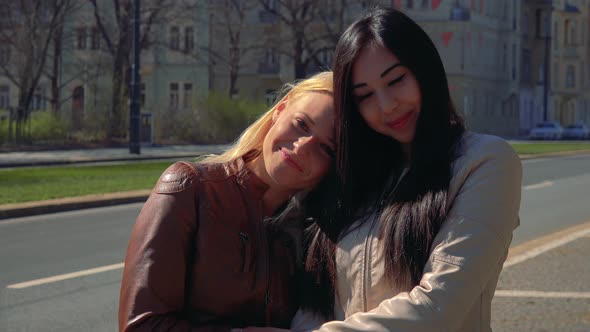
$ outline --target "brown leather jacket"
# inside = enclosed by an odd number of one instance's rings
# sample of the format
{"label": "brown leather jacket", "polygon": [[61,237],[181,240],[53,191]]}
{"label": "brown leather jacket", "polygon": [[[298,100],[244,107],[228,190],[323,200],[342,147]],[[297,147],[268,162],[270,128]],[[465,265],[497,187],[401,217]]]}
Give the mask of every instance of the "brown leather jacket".
{"label": "brown leather jacket", "polygon": [[119,314],[119,331],[227,331],[232,327],[255,326],[270,326],[288,328],[298,306],[295,261],[295,242],[263,225],[262,199],[268,186],[248,170],[243,159],[224,164],[201,164],[178,162],[168,168],[162,175],[136,220],[128,247],[120,293]]}

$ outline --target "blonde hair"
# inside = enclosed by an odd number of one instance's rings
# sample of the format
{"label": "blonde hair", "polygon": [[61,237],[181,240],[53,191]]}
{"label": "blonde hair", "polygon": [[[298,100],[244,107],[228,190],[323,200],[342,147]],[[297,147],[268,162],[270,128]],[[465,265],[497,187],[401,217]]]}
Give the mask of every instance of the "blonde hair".
{"label": "blonde hair", "polygon": [[331,71],[326,71],[314,75],[308,78],[292,84],[285,84],[281,91],[283,96],[265,113],[247,128],[243,131],[241,135],[229,149],[219,155],[209,155],[201,162],[210,163],[224,163],[242,157],[250,152],[254,151],[258,153],[262,150],[262,144],[273,123],[273,115],[278,105],[287,100],[288,103],[298,99],[303,95],[310,92],[315,92],[333,94],[333,77]]}

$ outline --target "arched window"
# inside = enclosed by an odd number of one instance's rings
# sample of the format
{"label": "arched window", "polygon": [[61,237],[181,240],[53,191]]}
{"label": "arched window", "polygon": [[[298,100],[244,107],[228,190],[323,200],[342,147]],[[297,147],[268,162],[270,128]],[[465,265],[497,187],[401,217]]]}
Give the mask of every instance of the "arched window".
{"label": "arched window", "polygon": [[566,78],[566,87],[569,88],[574,88],[575,86],[575,73],[574,66],[572,65],[568,65],[567,69]]}

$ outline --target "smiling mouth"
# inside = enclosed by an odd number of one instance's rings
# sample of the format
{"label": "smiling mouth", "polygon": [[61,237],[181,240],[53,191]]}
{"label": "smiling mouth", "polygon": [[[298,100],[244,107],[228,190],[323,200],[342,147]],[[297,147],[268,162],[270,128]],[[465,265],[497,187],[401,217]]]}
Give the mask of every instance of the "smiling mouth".
{"label": "smiling mouth", "polygon": [[412,114],[412,112],[407,112],[407,113],[403,115],[399,118],[393,121],[387,123],[387,126],[393,129],[401,129],[406,126],[406,124],[410,121]]}
{"label": "smiling mouth", "polygon": [[287,163],[293,167],[294,168],[301,172],[303,172],[303,168],[291,157],[289,153],[282,148],[281,147],[280,151],[284,157]]}

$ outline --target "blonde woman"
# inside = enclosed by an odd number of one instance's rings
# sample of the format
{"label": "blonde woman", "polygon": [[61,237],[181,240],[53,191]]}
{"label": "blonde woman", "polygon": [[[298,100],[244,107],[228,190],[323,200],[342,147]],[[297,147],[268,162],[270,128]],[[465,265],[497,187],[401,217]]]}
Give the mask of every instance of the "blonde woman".
{"label": "blonde woman", "polygon": [[[263,222],[282,213],[292,197],[305,197],[301,205],[312,204],[308,199],[323,197],[319,193],[328,187],[326,174],[332,174],[336,146],[332,92],[332,72],[323,72],[289,87],[289,92],[245,131],[234,146],[221,155],[208,157],[203,163],[180,162],[173,164],[163,173],[136,220],[128,246],[120,294],[119,313],[119,331],[224,331],[251,325],[262,326],[288,327],[299,305],[297,295],[297,271],[298,243],[277,223]],[[316,213],[311,209],[307,209],[306,215]]]}

